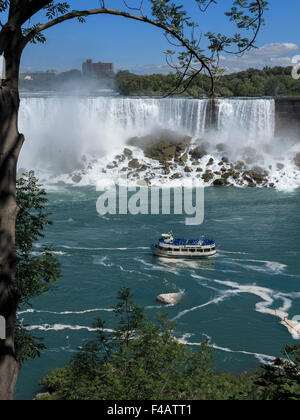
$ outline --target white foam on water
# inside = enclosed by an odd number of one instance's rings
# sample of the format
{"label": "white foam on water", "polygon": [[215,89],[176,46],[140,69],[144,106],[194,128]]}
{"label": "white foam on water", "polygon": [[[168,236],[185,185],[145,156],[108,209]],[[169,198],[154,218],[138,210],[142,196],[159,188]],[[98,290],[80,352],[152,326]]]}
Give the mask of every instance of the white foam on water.
{"label": "white foam on water", "polygon": [[42,331],[48,332],[50,331],[54,331],[58,332],[59,331],[70,330],[75,331],[86,330],[90,332],[100,331],[109,332],[114,332],[114,330],[110,329],[103,328],[103,329],[87,327],[87,326],[74,325],[60,324],[52,324],[54,325],[47,324],[44,324],[40,325],[33,325],[24,327],[26,330],[31,331],[37,330]]}
{"label": "white foam on water", "polygon": [[187,309],[182,311],[177,315],[173,318],[174,320],[179,319],[186,314],[213,304],[217,304],[225,300],[229,295],[229,293],[226,293],[207,302],[203,304]]}
{"label": "white foam on water", "polygon": [[[247,268],[245,269],[261,272],[278,275],[283,273],[286,269],[287,265],[277,262],[261,260],[251,259],[250,259],[231,258],[223,262],[230,264],[234,264],[240,267]],[[255,265],[244,264],[242,263],[247,263],[245,262],[258,263],[262,264],[261,266]]]}
{"label": "white foam on water", "polygon": [[81,247],[73,247],[65,245],[62,245],[61,247],[66,249],[75,250],[83,250],[100,251],[104,250],[113,251],[119,251],[134,250],[141,249],[145,250],[150,248],[148,247],[144,247],[122,248],[109,248],[101,247],[97,248]]}
{"label": "white foam on water", "polygon": [[20,311],[16,314],[21,315],[28,313],[44,313],[58,315],[74,315],[74,314],[78,315],[90,313],[103,311],[106,312],[110,312],[114,311],[114,309],[104,308],[93,308],[95,309],[90,309],[79,311],[67,311],[59,312],[44,310],[29,309],[22,311]]}
{"label": "white foam on water", "polygon": [[[279,318],[281,324],[287,328],[289,332],[295,340],[300,340],[300,323],[290,320],[288,312],[292,305],[292,298],[300,298],[300,293],[283,293],[267,288],[254,285],[241,285],[235,282],[216,280],[218,279],[205,279],[215,283],[228,287],[232,290],[221,290],[215,298],[203,304],[182,311],[173,319],[178,319],[187,314],[194,311],[213,304],[218,304],[226,299],[243,293],[247,293],[255,295],[261,298],[263,300],[255,305],[255,310],[261,313],[271,315]],[[271,307],[277,300],[282,301],[282,306],[277,309],[272,309]],[[191,277],[199,280],[204,279],[192,273]]]}
{"label": "white foam on water", "polygon": [[[273,356],[257,353],[250,352],[241,350],[233,350],[225,347],[221,347],[211,342],[211,337],[207,336],[208,342],[208,346],[214,349],[230,353],[242,354],[252,356],[253,356],[260,361],[258,362],[265,364],[265,363],[269,363],[275,360],[275,357]],[[178,340],[179,343],[191,346],[200,346],[204,343],[192,342],[188,341],[188,339],[193,335],[189,334],[185,334],[180,338]]]}

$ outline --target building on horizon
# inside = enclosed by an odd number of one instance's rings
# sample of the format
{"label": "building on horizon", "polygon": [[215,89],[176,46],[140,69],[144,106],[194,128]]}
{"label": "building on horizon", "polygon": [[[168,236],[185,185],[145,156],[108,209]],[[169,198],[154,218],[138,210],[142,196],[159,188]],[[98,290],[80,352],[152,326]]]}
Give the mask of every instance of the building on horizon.
{"label": "building on horizon", "polygon": [[83,75],[90,75],[94,74],[99,75],[112,75],[114,72],[114,67],[113,63],[101,63],[103,62],[94,63],[93,60],[89,59],[86,62],[82,64],[82,71]]}
{"label": "building on horizon", "polygon": [[38,81],[46,80],[55,79],[57,75],[57,72],[58,71],[50,69],[52,70],[40,71],[21,71],[19,75],[20,79],[23,80],[40,80]]}

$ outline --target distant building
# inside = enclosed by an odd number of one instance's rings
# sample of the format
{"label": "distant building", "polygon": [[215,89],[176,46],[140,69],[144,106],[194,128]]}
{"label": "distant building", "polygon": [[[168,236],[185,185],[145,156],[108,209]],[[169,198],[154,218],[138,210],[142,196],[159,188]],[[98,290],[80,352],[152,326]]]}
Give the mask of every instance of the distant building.
{"label": "distant building", "polygon": [[54,70],[48,70],[44,72],[24,72],[20,73],[20,79],[23,80],[36,80],[41,81],[46,80],[55,79],[57,72]]}
{"label": "distant building", "polygon": [[93,63],[93,60],[89,59],[82,65],[82,73],[85,75],[89,75],[93,74],[100,75],[109,75],[114,73],[114,67],[113,63],[104,63],[100,62],[96,63]]}

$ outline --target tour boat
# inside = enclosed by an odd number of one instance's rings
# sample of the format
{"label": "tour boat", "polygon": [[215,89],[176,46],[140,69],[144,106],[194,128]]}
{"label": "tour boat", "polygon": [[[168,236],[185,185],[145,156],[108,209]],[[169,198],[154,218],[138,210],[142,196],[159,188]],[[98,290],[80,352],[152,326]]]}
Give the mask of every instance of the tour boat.
{"label": "tour boat", "polygon": [[201,239],[178,239],[174,238],[172,233],[167,234],[163,234],[158,243],[152,245],[152,252],[154,256],[169,258],[190,258],[194,259],[199,258],[210,258],[216,255],[216,242],[203,236]]}

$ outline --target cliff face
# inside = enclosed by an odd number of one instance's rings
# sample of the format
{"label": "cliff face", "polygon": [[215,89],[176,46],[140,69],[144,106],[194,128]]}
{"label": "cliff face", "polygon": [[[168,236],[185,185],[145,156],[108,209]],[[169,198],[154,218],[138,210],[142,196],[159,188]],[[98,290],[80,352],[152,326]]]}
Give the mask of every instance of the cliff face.
{"label": "cliff face", "polygon": [[275,136],[289,136],[298,137],[300,142],[300,98],[298,97],[296,98],[285,98],[275,99]]}

